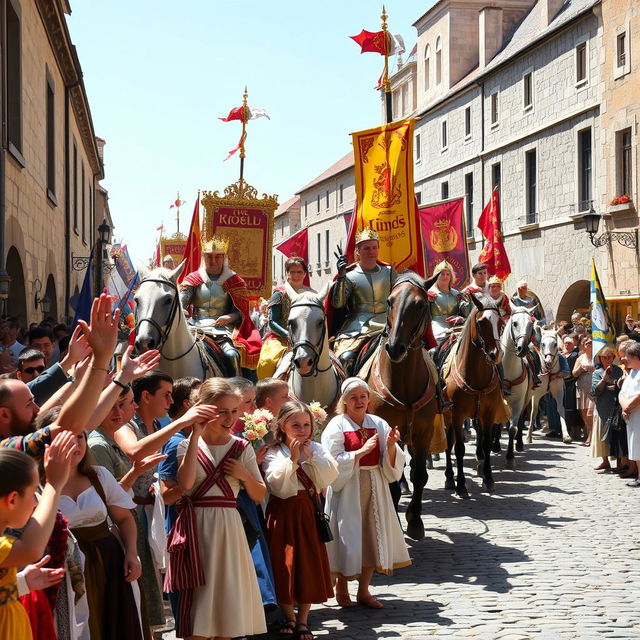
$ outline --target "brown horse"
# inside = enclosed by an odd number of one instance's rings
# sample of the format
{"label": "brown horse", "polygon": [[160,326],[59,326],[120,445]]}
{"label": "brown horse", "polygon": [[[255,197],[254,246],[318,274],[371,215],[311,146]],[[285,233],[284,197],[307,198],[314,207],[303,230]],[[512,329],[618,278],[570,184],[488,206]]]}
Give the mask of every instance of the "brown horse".
{"label": "brown horse", "polygon": [[425,361],[423,350],[422,337],[427,323],[431,321],[427,292],[436,277],[426,282],[412,272],[406,272],[399,277],[388,298],[387,323],[380,346],[375,356],[369,372],[365,377],[370,387],[370,412],[386,420],[392,427],[397,425],[411,455],[411,477],[413,484],[413,494],[406,512],[407,534],[414,539],[424,538],[424,526],[421,519],[423,490],[428,480],[426,461],[432,445],[437,443],[439,427],[441,446],[433,453],[442,451],[444,447],[441,418],[438,414],[434,380]]}
{"label": "brown horse", "polygon": [[[447,427],[446,478],[445,489],[455,489],[459,497],[469,498],[464,475],[463,462],[465,448],[462,427],[464,419],[474,419],[479,426],[477,435],[479,464],[484,453],[482,467],[485,489],[493,491],[494,484],[490,463],[493,425],[508,421],[508,411],[503,398],[497,367],[502,357],[502,351],[498,329],[499,312],[494,302],[486,297],[481,301],[470,293],[474,306],[465,323],[464,327],[449,359],[450,365],[445,377],[445,396],[454,404],[444,413]],[[457,466],[457,474],[455,484],[452,466],[451,451],[454,444]]]}

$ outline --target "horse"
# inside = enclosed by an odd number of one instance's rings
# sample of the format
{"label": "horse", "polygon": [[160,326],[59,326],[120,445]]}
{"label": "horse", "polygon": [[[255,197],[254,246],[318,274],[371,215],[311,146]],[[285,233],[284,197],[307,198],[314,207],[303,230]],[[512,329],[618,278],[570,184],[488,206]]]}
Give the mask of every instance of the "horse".
{"label": "horse", "polygon": [[532,437],[533,427],[538,410],[540,400],[545,394],[549,393],[555,401],[560,418],[563,440],[567,445],[573,441],[569,434],[565,418],[564,399],[564,382],[563,377],[560,373],[560,356],[557,336],[554,331],[543,330],[540,349],[540,356],[542,368],[542,372],[540,376],[542,384],[533,391],[531,402],[531,413],[526,440],[528,444],[532,443]]}
{"label": "horse", "polygon": [[425,530],[421,519],[423,491],[428,479],[427,460],[440,418],[438,411],[436,395],[437,374],[433,376],[426,361],[422,340],[423,333],[431,318],[427,292],[438,276],[426,281],[413,272],[405,272],[399,276],[389,295],[386,326],[380,343],[367,367],[368,371],[361,369],[359,375],[367,381],[371,390],[369,408],[370,412],[385,419],[390,425],[399,427],[402,441],[407,445],[411,458],[411,477],[413,484],[413,494],[406,511],[407,533],[413,539],[423,539]]}
{"label": "horse", "polygon": [[314,400],[331,413],[337,402],[341,380],[345,378],[338,361],[330,352],[325,314],[322,295],[311,292],[304,292],[293,298],[289,313],[288,328],[292,350],[284,356],[283,361],[276,372],[275,377],[284,377],[287,381],[291,391],[296,398],[308,404]]}
{"label": "horse", "polygon": [[[474,306],[467,318],[461,333],[445,363],[445,397],[454,404],[444,412],[447,429],[446,476],[445,488],[454,489],[459,497],[469,498],[463,467],[465,448],[462,425],[465,419],[469,418],[478,420],[477,438],[478,442],[478,471],[483,477],[484,488],[489,492],[493,491],[494,484],[490,463],[492,425],[507,422],[509,415],[502,394],[497,366],[503,357],[499,333],[499,310],[494,300],[483,297],[482,302],[473,294],[468,294]],[[457,475],[454,483],[451,451],[455,444]]]}
{"label": "horse", "polygon": [[[524,358],[528,353],[533,333],[533,321],[530,315],[537,305],[531,308],[519,307],[510,302],[511,315],[505,326],[501,336],[503,377],[503,384],[510,390],[510,394],[505,398],[511,410],[511,415],[509,425],[509,438],[506,456],[506,467],[515,468],[514,444],[516,438],[516,451],[523,451],[522,431],[519,427],[521,417],[529,403],[532,391],[532,379],[530,370]],[[497,437],[499,438],[501,425],[497,425]]]}
{"label": "horse", "polygon": [[[208,362],[188,324],[180,300],[177,281],[185,266],[185,261],[173,270],[162,268],[156,268],[142,277],[135,296],[135,350],[139,353],[152,349],[158,349],[161,355],[159,368],[174,379],[187,376],[193,376],[203,380],[211,376],[212,363]],[[222,371],[214,371],[218,376],[222,375]]]}

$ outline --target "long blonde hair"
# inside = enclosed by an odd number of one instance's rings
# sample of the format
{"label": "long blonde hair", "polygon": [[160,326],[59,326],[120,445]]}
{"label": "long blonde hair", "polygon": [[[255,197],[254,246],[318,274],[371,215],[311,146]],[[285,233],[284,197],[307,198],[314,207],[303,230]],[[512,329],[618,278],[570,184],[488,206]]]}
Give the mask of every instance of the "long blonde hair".
{"label": "long blonde hair", "polygon": [[197,404],[215,405],[216,401],[221,398],[227,396],[235,396],[240,398],[240,395],[232,385],[223,378],[211,378],[204,381],[199,390],[197,398]]}
{"label": "long blonde hair", "polygon": [[293,416],[300,413],[306,413],[309,417],[311,425],[311,436],[313,436],[314,420],[309,406],[302,402],[297,400],[289,400],[283,405],[275,419],[271,425],[271,429],[274,439],[270,447],[278,447],[283,444],[286,436],[283,427],[286,422]]}

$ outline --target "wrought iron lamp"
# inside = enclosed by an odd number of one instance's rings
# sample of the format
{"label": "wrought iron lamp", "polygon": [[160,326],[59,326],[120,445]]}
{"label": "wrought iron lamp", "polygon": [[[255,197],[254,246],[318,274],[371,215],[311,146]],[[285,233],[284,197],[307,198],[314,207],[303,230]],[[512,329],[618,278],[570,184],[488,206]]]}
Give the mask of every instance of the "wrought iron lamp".
{"label": "wrought iron lamp", "polygon": [[599,247],[611,244],[614,240],[624,247],[637,249],[637,230],[624,232],[612,231],[606,231],[596,238],[602,216],[596,212],[591,204],[589,212],[582,216],[591,244],[595,247]]}
{"label": "wrought iron lamp", "polygon": [[35,293],[34,294],[34,305],[37,310],[39,306],[44,316],[46,316],[50,313],[51,309],[51,299],[46,294],[40,299],[39,294],[42,289],[42,284],[40,280],[36,278],[33,283]]}

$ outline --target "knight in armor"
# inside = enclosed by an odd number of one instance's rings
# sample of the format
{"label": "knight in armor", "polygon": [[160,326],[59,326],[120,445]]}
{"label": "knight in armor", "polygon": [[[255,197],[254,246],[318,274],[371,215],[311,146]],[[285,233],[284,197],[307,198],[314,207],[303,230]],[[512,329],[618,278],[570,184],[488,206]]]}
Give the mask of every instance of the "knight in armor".
{"label": "knight in armor", "polygon": [[316,293],[314,289],[303,284],[308,273],[308,266],[301,257],[291,257],[285,261],[286,282],[284,286],[276,287],[268,303],[268,310],[267,333],[264,340],[257,371],[258,378],[262,379],[273,376],[282,358],[289,348],[288,320],[292,301],[300,294],[306,292]]}
{"label": "knight in armor", "polygon": [[489,298],[495,301],[498,306],[499,313],[502,327],[507,322],[511,315],[511,308],[509,303],[509,299],[503,291],[503,284],[501,279],[497,276],[492,276],[488,282],[488,290]]}
{"label": "knight in armor", "polygon": [[434,269],[434,274],[438,272],[438,278],[428,293],[431,310],[431,324],[433,336],[439,347],[451,332],[452,328],[464,323],[466,314],[463,307],[463,301],[461,293],[451,286],[455,280],[455,273],[450,263],[442,260]]}
{"label": "knight in armor", "polygon": [[516,284],[517,289],[511,299],[511,300],[515,306],[522,306],[530,308],[537,304],[537,307],[532,311],[532,315],[539,321],[543,321],[544,319],[542,307],[540,300],[537,295],[528,290],[528,284],[526,280],[521,280]]}
{"label": "knight in armor", "polygon": [[[337,276],[327,297],[327,315],[330,321],[330,332],[335,324],[340,327],[335,334],[334,351],[349,376],[354,375],[354,365],[360,351],[367,341],[381,334],[386,325],[387,299],[396,281],[398,274],[393,267],[378,260],[379,248],[378,233],[366,227],[356,235],[355,262],[350,265],[345,255],[339,255],[337,262]],[[341,322],[337,323],[338,316],[342,316]]]}
{"label": "knight in armor", "polygon": [[241,375],[241,369],[256,369],[262,343],[258,332],[250,316],[249,299],[245,281],[230,269],[227,256],[228,240],[215,237],[202,245],[202,262],[199,269],[187,275],[180,286],[180,298],[184,309],[190,311],[189,322],[215,341],[230,364],[232,375]]}

